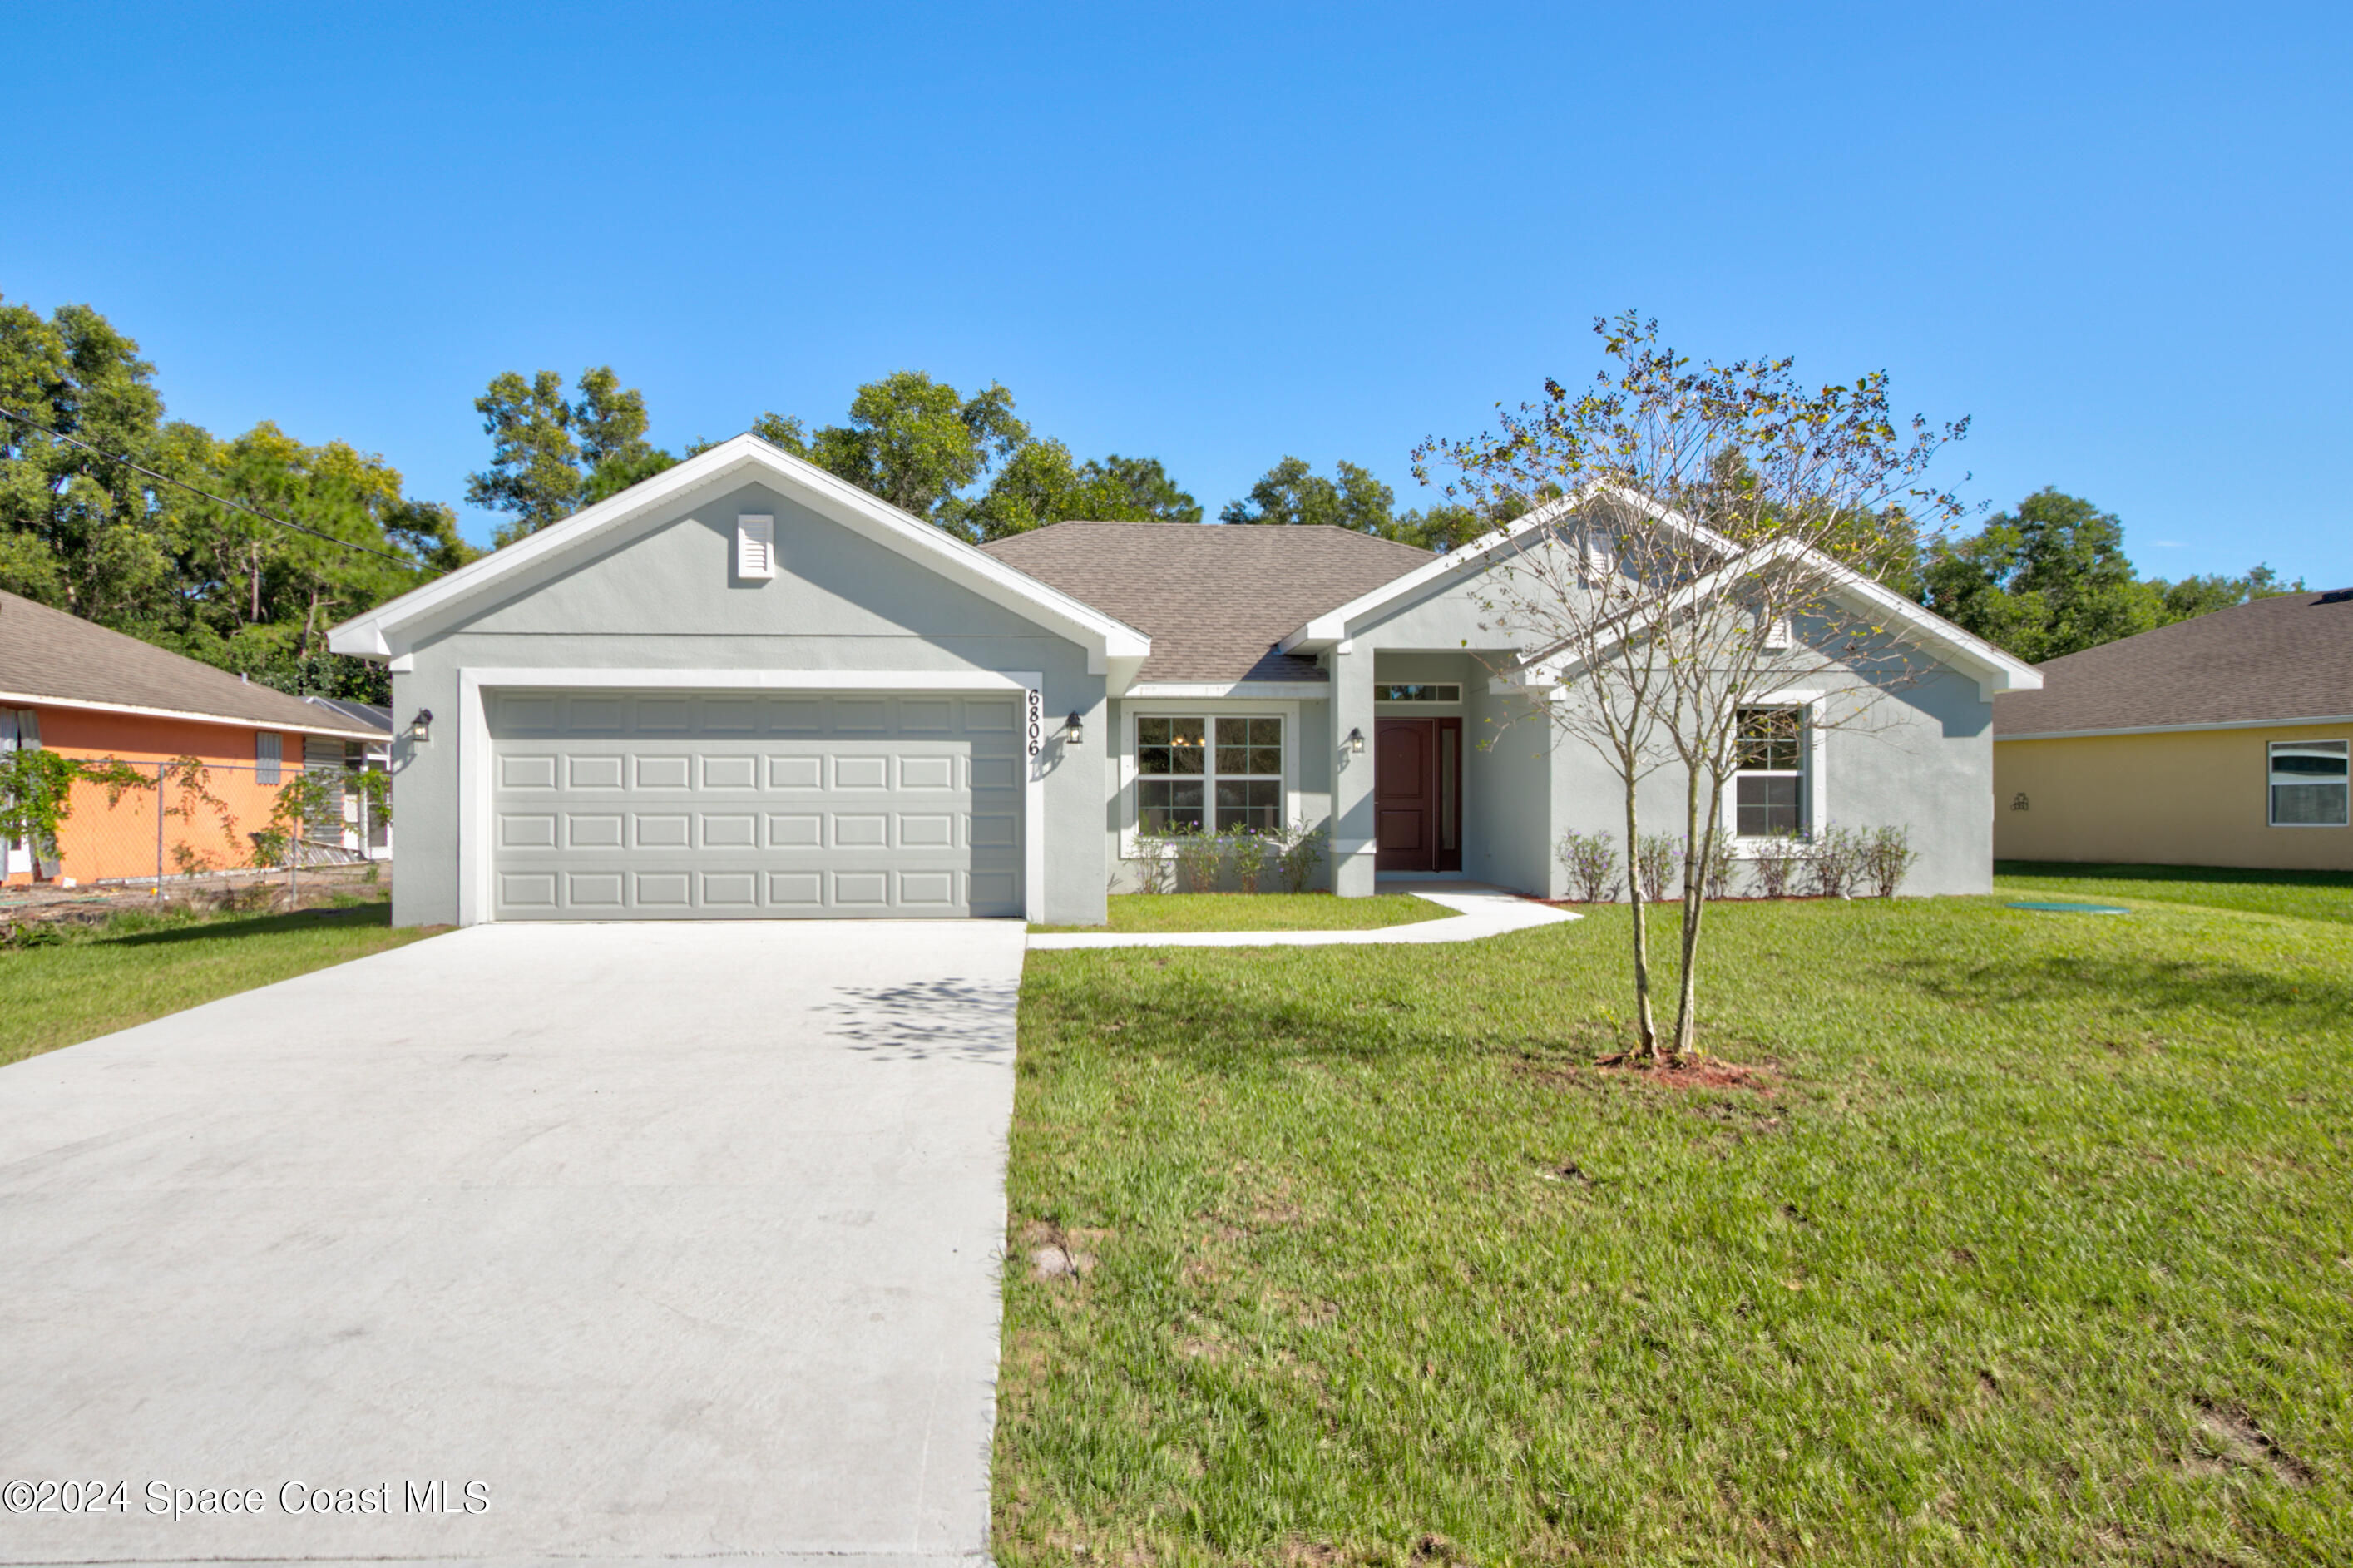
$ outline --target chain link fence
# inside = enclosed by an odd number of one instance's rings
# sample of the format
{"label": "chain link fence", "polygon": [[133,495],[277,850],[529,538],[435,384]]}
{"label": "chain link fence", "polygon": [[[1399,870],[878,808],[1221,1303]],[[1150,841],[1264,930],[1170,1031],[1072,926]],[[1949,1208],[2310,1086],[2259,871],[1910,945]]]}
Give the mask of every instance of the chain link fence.
{"label": "chain link fence", "polygon": [[6,885],[0,888],[0,909],[29,912],[54,904],[122,903],[130,894],[158,899],[195,891],[225,890],[267,878],[283,879],[297,888],[306,875],[320,883],[378,879],[390,855],[390,827],[344,768],[312,766],[308,775],[326,787],[321,808],[307,815],[291,846],[272,840],[273,812],[289,783],[304,775],[303,764],[217,764],[185,759],[127,764],[142,782],[115,789],[86,779],[73,782],[53,847],[18,842],[6,846]]}

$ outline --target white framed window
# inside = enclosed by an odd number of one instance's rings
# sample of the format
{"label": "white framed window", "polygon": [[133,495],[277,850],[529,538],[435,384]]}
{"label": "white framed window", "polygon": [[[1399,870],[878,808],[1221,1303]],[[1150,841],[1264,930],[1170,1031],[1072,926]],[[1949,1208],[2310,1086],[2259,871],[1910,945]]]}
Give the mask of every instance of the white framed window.
{"label": "white framed window", "polygon": [[2340,827],[2348,825],[2348,740],[2275,741],[2268,746],[2269,824],[2275,827]]}
{"label": "white framed window", "polygon": [[1375,701],[1381,704],[1429,704],[1459,705],[1462,699],[1462,686],[1458,683],[1378,683],[1375,688]]}
{"label": "white framed window", "polygon": [[736,576],[743,580],[770,580],[776,576],[773,515],[743,514],[738,516],[735,556]]}
{"label": "white framed window", "polygon": [[282,736],[275,732],[256,732],[256,784],[273,787],[281,783]]}
{"label": "white framed window", "polygon": [[1266,832],[1282,824],[1285,807],[1285,717],[1276,715],[1151,715],[1134,718],[1138,830],[1150,834],[1187,832],[1217,832],[1236,827]]}
{"label": "white framed window", "polygon": [[1736,710],[1736,768],[1732,781],[1735,837],[1760,839],[1784,834],[1803,837],[1810,832],[1807,767],[1809,747],[1805,707],[1792,704],[1762,704]]}

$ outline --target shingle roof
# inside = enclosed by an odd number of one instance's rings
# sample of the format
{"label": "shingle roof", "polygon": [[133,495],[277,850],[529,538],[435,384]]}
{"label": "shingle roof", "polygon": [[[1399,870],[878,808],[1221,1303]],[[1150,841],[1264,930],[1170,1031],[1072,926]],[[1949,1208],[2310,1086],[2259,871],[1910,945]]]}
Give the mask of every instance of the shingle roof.
{"label": "shingle roof", "polygon": [[1236,525],[1149,522],[1071,521],[995,541],[981,547],[1005,562],[1148,633],[1153,648],[1138,677],[1145,681],[1209,682],[1253,681],[1318,682],[1327,678],[1312,660],[1275,652],[1273,643],[1312,618],[1391,581],[1433,558],[1429,551],[1335,526]]}
{"label": "shingle roof", "polygon": [[380,733],[381,737],[389,737],[392,726],[392,710],[387,707],[354,700],[312,694],[304,696],[302,700],[311,705],[331,709],[343,717],[372,727]]}
{"label": "shingle roof", "polygon": [[2052,660],[2038,666],[2045,682],[2042,690],[2001,694],[1995,702],[1995,737],[2207,724],[2243,723],[2353,715],[2353,596],[2305,593],[2260,599]]}
{"label": "shingle roof", "polygon": [[22,698],[147,709],[300,731],[328,732],[380,738],[384,734],[344,714],[313,705],[296,696],[243,681],[225,672],[9,592],[0,591],[0,693]]}

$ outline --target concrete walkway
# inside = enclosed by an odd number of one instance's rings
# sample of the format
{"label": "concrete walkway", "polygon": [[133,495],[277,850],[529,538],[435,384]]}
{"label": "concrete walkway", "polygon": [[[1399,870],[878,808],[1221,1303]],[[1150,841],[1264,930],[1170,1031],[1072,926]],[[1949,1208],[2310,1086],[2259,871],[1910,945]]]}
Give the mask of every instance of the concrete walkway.
{"label": "concrete walkway", "polygon": [[[219,1001],[0,1071],[0,1481],[122,1483],[127,1511],[0,1513],[0,1562],[358,1561],[638,1562],[692,1557],[872,1568],[984,1560],[1008,1134],[1022,931],[1017,923],[797,923],[476,927]],[[259,1512],[170,1517],[176,1489],[259,1494]]]}
{"label": "concrete walkway", "polygon": [[1467,883],[1383,883],[1382,893],[1408,893],[1459,912],[1453,916],[1371,929],[1160,933],[1068,933],[1031,935],[1028,939],[1030,948],[1051,949],[1142,947],[1191,947],[1201,948],[1356,945],[1461,942],[1581,918],[1579,915],[1530,900],[1504,889]]}

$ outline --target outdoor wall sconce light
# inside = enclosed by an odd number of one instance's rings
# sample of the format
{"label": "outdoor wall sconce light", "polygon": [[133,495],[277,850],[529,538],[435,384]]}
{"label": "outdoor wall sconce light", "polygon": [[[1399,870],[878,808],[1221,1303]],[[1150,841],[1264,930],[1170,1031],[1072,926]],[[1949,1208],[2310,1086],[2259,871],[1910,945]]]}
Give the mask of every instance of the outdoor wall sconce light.
{"label": "outdoor wall sconce light", "polygon": [[1346,738],[1345,745],[1349,753],[1353,755],[1362,755],[1366,748],[1366,741],[1360,728],[1352,727]]}
{"label": "outdoor wall sconce light", "polygon": [[419,709],[407,727],[407,736],[414,742],[420,745],[429,743],[433,715],[429,709]]}
{"label": "outdoor wall sconce light", "polygon": [[1064,735],[1068,746],[1074,747],[1083,745],[1083,715],[1078,711],[1072,711],[1067,716]]}

